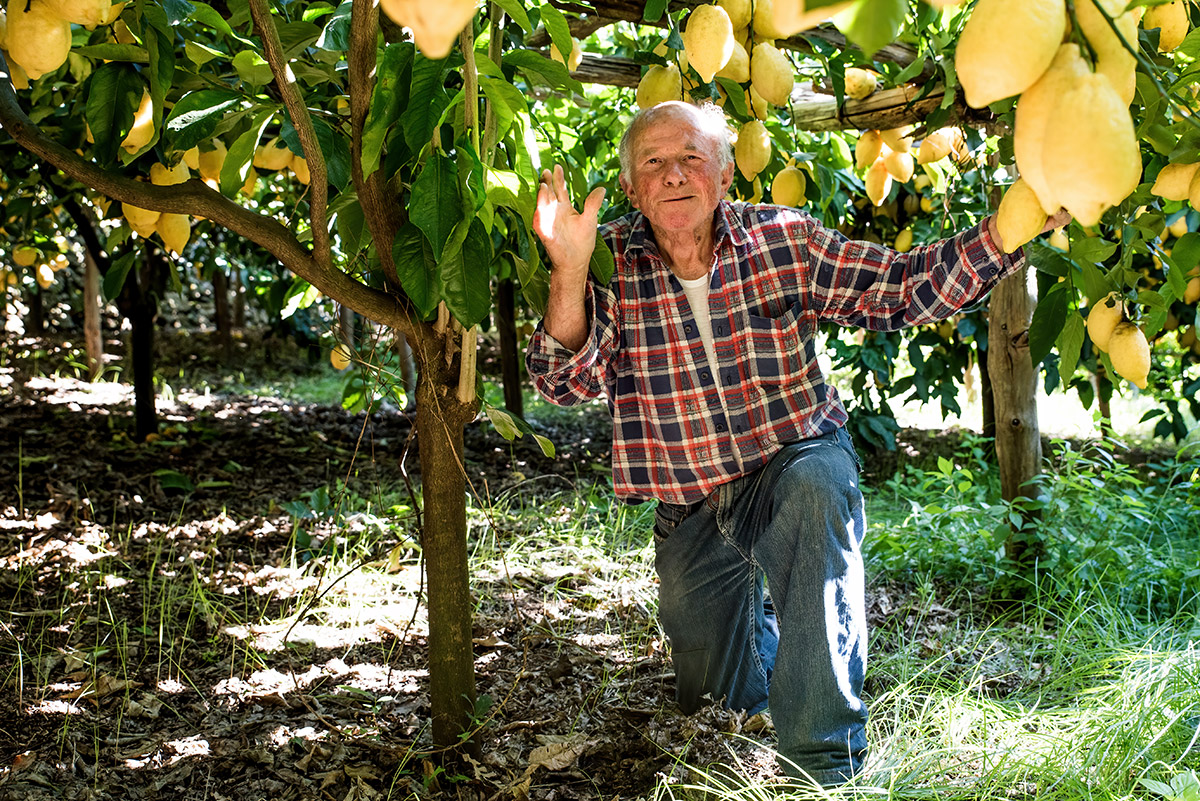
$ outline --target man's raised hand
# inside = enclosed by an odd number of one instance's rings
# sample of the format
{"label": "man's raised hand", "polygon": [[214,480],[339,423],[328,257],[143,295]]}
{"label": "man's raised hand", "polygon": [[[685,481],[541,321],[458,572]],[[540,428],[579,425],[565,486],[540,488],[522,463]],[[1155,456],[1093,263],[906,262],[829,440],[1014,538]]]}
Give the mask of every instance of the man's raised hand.
{"label": "man's raised hand", "polygon": [[562,165],[555,165],[553,172],[544,169],[540,182],[533,226],[555,268],[585,274],[594,249],[599,212],[606,190],[602,187],[595,188],[586,198],[582,212],[577,211],[569,200]]}

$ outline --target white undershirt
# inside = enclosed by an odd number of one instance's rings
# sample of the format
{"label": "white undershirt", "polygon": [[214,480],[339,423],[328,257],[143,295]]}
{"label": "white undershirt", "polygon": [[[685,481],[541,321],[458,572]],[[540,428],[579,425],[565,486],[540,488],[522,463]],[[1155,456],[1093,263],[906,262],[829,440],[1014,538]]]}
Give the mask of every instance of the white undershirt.
{"label": "white undershirt", "polygon": [[697,323],[698,331],[704,347],[711,374],[719,387],[719,376],[712,334],[712,327],[708,300],[710,276],[703,276],[696,279],[679,279]]}

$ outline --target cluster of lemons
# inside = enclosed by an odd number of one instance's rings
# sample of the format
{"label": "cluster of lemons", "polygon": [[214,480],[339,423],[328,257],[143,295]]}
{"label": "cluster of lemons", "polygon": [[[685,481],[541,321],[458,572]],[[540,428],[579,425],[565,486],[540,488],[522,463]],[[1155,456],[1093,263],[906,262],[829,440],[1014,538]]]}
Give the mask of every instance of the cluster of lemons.
{"label": "cluster of lemons", "polygon": [[16,89],[28,89],[28,82],[58,69],[68,58],[72,42],[71,24],[79,24],[89,29],[113,24],[125,6],[125,2],[113,4],[110,0],[9,0],[7,11],[0,9],[0,50],[5,50],[13,84]]}
{"label": "cluster of lemons", "polygon": [[[69,261],[63,253],[56,253],[53,257],[42,260],[42,255],[38,249],[31,245],[22,245],[14,249],[11,254],[11,258],[15,267],[27,269],[34,268],[34,276],[40,288],[45,290],[55,283],[56,278],[55,274],[69,266]],[[0,269],[0,292],[6,291],[8,286],[15,286],[18,280],[16,270]]]}
{"label": "cluster of lemons", "polygon": [[[921,141],[918,147],[914,141],[912,125],[893,129],[864,131],[860,136],[855,147],[856,170],[865,171],[864,180],[867,196],[875,206],[881,206],[890,192],[893,179],[905,184],[913,178],[916,166],[936,163],[952,155],[959,160],[969,156],[961,130],[956,127],[945,127],[928,133]],[[915,159],[913,153],[914,146],[917,153]]]}

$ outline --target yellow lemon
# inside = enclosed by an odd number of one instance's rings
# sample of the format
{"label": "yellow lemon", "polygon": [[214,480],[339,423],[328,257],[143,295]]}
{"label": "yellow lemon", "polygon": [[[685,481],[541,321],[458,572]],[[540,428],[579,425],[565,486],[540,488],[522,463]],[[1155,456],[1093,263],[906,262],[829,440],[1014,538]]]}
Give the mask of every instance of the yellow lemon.
{"label": "yellow lemon", "polygon": [[275,137],[266,143],[258,146],[255,151],[252,162],[255,168],[270,171],[278,171],[288,166],[291,161],[292,153],[288,147],[279,137]]}
{"label": "yellow lemon", "polygon": [[36,275],[36,280],[40,288],[44,290],[49,288],[55,281],[54,273],[49,264],[42,264],[37,266]]}
{"label": "yellow lemon", "polygon": [[705,83],[711,82],[716,73],[728,62],[733,53],[734,40],[732,23],[726,11],[718,5],[702,5],[696,7],[689,15],[682,37],[690,66],[696,71]]}
{"label": "yellow lemon", "polygon": [[141,208],[128,203],[122,203],[122,214],[132,229],[141,236],[147,238],[155,232],[160,212]]}
{"label": "yellow lemon", "polygon": [[877,207],[881,205],[891,189],[892,178],[888,171],[883,159],[879,159],[869,168],[865,177],[865,186],[867,195],[873,205]]}
{"label": "yellow lemon", "polygon": [[195,146],[183,153],[182,160],[190,170],[199,170],[199,146]]}
{"label": "yellow lemon", "polygon": [[844,86],[846,96],[852,99],[859,100],[866,98],[876,90],[877,80],[875,74],[867,70],[851,66],[844,71]]}
{"label": "yellow lemon", "polygon": [[1149,30],[1156,28],[1160,28],[1159,43],[1159,51],[1164,53],[1174,51],[1187,35],[1189,28],[1189,21],[1187,3],[1183,0],[1174,0],[1173,2],[1147,8],[1142,21],[1142,28]]}
{"label": "yellow lemon", "polygon": [[982,108],[996,101],[1021,93],[1035,82],[1049,67],[1066,31],[1067,18],[1065,0],[979,0],[959,38],[955,59],[955,67],[968,104],[975,108]]}
{"label": "yellow lemon", "polygon": [[202,178],[208,181],[219,182],[221,173],[227,153],[227,148],[219,138],[212,141],[213,148],[209,150],[202,150],[199,155],[198,162],[198,170]]}
{"label": "yellow lemon", "polygon": [[673,62],[665,66],[654,65],[650,67],[640,81],[636,93],[636,102],[640,108],[646,109],[667,101],[678,100],[682,99],[682,78],[678,67]]}
{"label": "yellow lemon", "polygon": [[806,201],[805,193],[807,181],[805,174],[799,169],[793,166],[787,166],[777,174],[771,186],[772,199],[776,204],[795,207],[802,207]]}
{"label": "yellow lemon", "polygon": [[190,221],[188,215],[184,214],[163,213],[156,222],[155,228],[165,245],[177,255],[181,255],[190,238]]}
{"label": "yellow lemon", "polygon": [[1130,381],[1140,388],[1145,390],[1150,366],[1150,350],[1144,334],[1137,326],[1130,322],[1121,322],[1114,328],[1108,341],[1110,358],[1114,369],[1120,376]]}
{"label": "yellow lemon", "polygon": [[1044,177],[1051,194],[1082,226],[1096,226],[1106,208],[1117,205],[1136,189],[1142,173],[1141,158],[1133,123],[1127,107],[1104,74],[1085,72],[1074,86],[1061,95],[1047,118],[1041,164]]}
{"label": "yellow lemon", "polygon": [[112,4],[109,0],[46,0],[47,5],[62,19],[70,23],[78,24],[90,28],[98,26],[111,24],[124,8],[125,3]]}
{"label": "yellow lemon", "polygon": [[1061,204],[1054,196],[1044,174],[1042,163],[1042,157],[1049,119],[1060,97],[1083,78],[1089,71],[1077,44],[1064,44],[1056,54],[1049,69],[1037,82],[1023,93],[1016,106],[1016,119],[1013,142],[1016,161],[1020,174],[1037,196],[1043,208],[1057,210]]}
{"label": "yellow lemon", "polygon": [[475,0],[440,0],[434,3],[427,0],[381,0],[380,7],[392,20],[412,31],[415,44],[425,56],[431,59],[442,59],[448,54],[463,28],[471,21],[475,12]]}
{"label": "yellow lemon", "polygon": [[913,141],[911,134],[912,126],[903,126],[899,128],[880,130],[881,139],[894,151],[903,152],[908,152],[911,148]]}
{"label": "yellow lemon", "polygon": [[918,153],[917,163],[921,165],[937,162],[949,155],[951,151],[951,144],[949,136],[944,130],[940,129],[928,134],[922,141]]}
{"label": "yellow lemon", "polygon": [[893,249],[901,253],[906,253],[912,248],[913,242],[913,233],[912,229],[907,227],[899,232],[893,244]]}
{"label": "yellow lemon", "polygon": [[121,147],[130,153],[136,153],[150,143],[154,135],[154,109],[149,91],[145,90],[135,114],[133,123],[130,130],[122,142]]}
{"label": "yellow lemon", "polygon": [[772,0],[753,0],[753,27],[756,38],[766,40],[785,38],[786,34],[776,26]]}
{"label": "yellow lemon", "polygon": [[1005,253],[1011,253],[1030,241],[1041,233],[1048,216],[1039,203],[1036,196],[1023,179],[1018,178],[1003,195],[997,214],[996,223]]}
{"label": "yellow lemon", "polygon": [[1200,298],[1200,277],[1194,277],[1189,279],[1184,291],[1183,299],[1184,303],[1189,304],[1196,303]]}
{"label": "yellow lemon", "polygon": [[293,154],[292,160],[290,166],[297,179],[303,184],[309,184],[311,177],[309,167],[306,160],[303,157]]}
{"label": "yellow lemon", "polygon": [[21,267],[28,267],[33,265],[36,261],[38,257],[38,251],[33,246],[23,246],[14,250],[12,254],[12,258],[15,264]]}
{"label": "yellow lemon", "polygon": [[187,164],[182,160],[173,167],[168,167],[160,162],[151,166],[150,173],[151,183],[157,185],[172,185],[184,183],[190,178],[190,172]]}
{"label": "yellow lemon", "polygon": [[346,344],[342,343],[334,347],[330,353],[330,361],[333,368],[340,371],[345,369],[350,366],[352,359],[352,352]]}
{"label": "yellow lemon", "polygon": [[71,45],[71,24],[59,17],[45,0],[30,0],[27,11],[27,0],[10,0],[7,11],[7,30],[6,39],[9,61],[18,62],[30,79],[36,79],[59,68],[67,60]]}
{"label": "yellow lemon", "polygon": [[1112,292],[1100,301],[1092,305],[1087,318],[1086,325],[1087,332],[1093,343],[1098,349],[1104,351],[1108,350],[1109,340],[1115,328],[1124,318],[1124,313],[1120,293]]}
{"label": "yellow lemon", "polygon": [[901,151],[892,151],[883,158],[884,165],[889,174],[896,180],[902,183],[906,182],[912,177],[914,170],[914,160],[911,152]]}
{"label": "yellow lemon", "polygon": [[717,4],[727,13],[732,25],[735,30],[740,30],[748,27],[751,21],[751,4],[750,0],[717,0]]}
{"label": "yellow lemon", "polygon": [[791,64],[783,53],[771,44],[761,43],[754,47],[750,65],[751,79],[754,89],[769,103],[776,106],[787,106],[794,84],[794,75]]}
{"label": "yellow lemon", "polygon": [[1200,163],[1192,163],[1188,164],[1167,164],[1160,170],[1151,189],[1151,193],[1167,200],[1184,200],[1189,198],[1189,187]]}
{"label": "yellow lemon", "polygon": [[870,166],[881,156],[883,141],[879,131],[875,130],[863,131],[856,144],[855,151],[856,168],[861,170]]}
{"label": "yellow lemon", "polygon": [[[1096,54],[1096,71],[1107,76],[1126,107],[1132,102],[1136,89],[1136,58],[1122,42],[1122,37],[1132,48],[1137,48],[1137,16],[1132,13],[1122,13],[1126,6],[1126,0],[1098,0],[1101,7],[1097,7],[1097,0],[1075,0],[1074,7],[1081,31]],[[1112,19],[1120,36],[1115,33],[1105,14]]]}
{"label": "yellow lemon", "polygon": [[755,176],[765,168],[770,161],[772,150],[770,135],[763,123],[758,120],[751,120],[740,127],[735,148],[735,160],[738,168],[747,180],[753,180]]}
{"label": "yellow lemon", "polygon": [[750,59],[743,45],[735,39],[733,45],[733,52],[727,63],[716,73],[716,77],[723,77],[728,78],[738,83],[744,83],[750,80]]}

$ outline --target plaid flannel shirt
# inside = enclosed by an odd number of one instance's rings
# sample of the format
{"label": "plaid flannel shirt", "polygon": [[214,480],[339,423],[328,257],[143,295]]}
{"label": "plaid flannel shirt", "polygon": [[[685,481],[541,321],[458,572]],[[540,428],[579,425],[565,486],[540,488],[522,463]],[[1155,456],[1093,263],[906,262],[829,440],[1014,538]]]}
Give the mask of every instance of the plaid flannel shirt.
{"label": "plaid flannel shirt", "polygon": [[718,374],[712,374],[691,308],[678,280],[662,260],[645,217],[637,211],[599,227],[614,253],[616,268],[607,286],[590,277],[585,297],[591,326],[587,342],[576,354],[564,348],[539,325],[527,351],[527,365],[535,387],[551,403],[571,406],[605,394],[613,420],[613,478],[615,494],[631,504],[654,498],[670,503],[690,504],[705,498],[718,486],[761,467],[784,444],[833,431],[848,419],[835,389],[827,384],[816,360],[816,337],[820,322],[884,331],[941,320],[978,300],[1022,263],[1020,252],[1006,257],[982,226],[903,254],[870,243],[849,240],[793,208],[722,201],[715,213],[715,258],[708,295]]}

